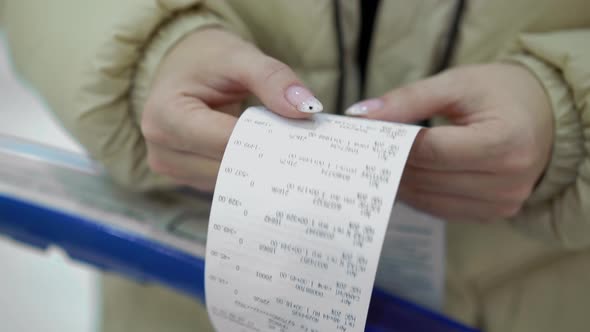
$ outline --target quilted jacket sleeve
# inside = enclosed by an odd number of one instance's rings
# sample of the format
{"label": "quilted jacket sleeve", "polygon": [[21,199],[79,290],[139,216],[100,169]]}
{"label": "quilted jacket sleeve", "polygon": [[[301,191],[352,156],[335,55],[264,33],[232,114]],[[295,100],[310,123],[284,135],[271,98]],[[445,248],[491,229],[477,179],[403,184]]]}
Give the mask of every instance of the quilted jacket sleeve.
{"label": "quilted jacket sleeve", "polygon": [[13,60],[20,74],[35,86],[67,129],[87,150],[91,157],[101,162],[116,182],[135,190],[162,189],[173,185],[168,179],[151,172],[145,161],[146,150],[143,138],[140,132],[133,105],[142,105],[141,99],[145,97],[149,78],[168,49],[187,34],[199,28],[214,26],[227,28],[247,38],[249,32],[231,8],[222,0],[208,2],[199,0],[113,0],[91,1],[65,0],[46,1],[24,0],[0,0],[0,20],[6,35]]}
{"label": "quilted jacket sleeve", "polygon": [[515,225],[529,233],[558,245],[573,249],[590,247],[590,29],[577,29],[568,31],[523,35],[520,44],[520,52],[510,58],[527,67],[541,82],[551,100],[554,112],[555,128],[555,136],[551,161],[543,178],[521,213],[512,220]]}

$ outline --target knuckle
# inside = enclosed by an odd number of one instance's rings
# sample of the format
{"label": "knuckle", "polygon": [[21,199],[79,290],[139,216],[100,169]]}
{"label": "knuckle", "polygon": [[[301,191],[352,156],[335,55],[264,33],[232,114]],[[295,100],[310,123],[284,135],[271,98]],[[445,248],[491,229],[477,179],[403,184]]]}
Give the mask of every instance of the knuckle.
{"label": "knuckle", "polygon": [[527,151],[521,151],[519,150],[509,154],[503,158],[502,168],[506,171],[512,173],[520,173],[525,172],[531,169],[535,164],[535,160],[531,152]]}
{"label": "knuckle", "polygon": [[152,153],[148,153],[148,157],[147,160],[149,168],[155,173],[156,173],[164,175],[171,176],[173,172],[172,173],[171,169],[164,159],[160,158],[154,154]]}
{"label": "knuckle", "polygon": [[498,156],[502,162],[502,170],[514,173],[529,171],[533,167],[537,161],[535,155],[534,139],[530,138],[526,131],[514,128],[507,128],[503,133],[499,133],[498,137],[502,141],[497,145]]}
{"label": "knuckle", "polygon": [[156,119],[155,111],[154,110],[154,106],[147,104],[145,108],[144,107],[144,112],[140,121],[140,129],[142,134],[146,140],[151,142],[158,143],[164,143],[166,140],[166,136],[163,130]]}
{"label": "knuckle", "polygon": [[521,209],[522,205],[519,203],[514,202],[510,202],[508,203],[504,203],[498,206],[496,211],[498,216],[502,218],[508,218],[513,217],[519,213]]}
{"label": "knuckle", "polygon": [[528,186],[523,185],[519,185],[514,187],[507,190],[503,195],[504,198],[517,204],[522,204],[530,195],[533,189]]}
{"label": "knuckle", "polygon": [[161,136],[163,136],[159,129],[154,124],[152,121],[146,120],[146,117],[143,117],[140,124],[140,127],[142,134],[146,140],[152,142],[157,142],[155,143],[162,141],[163,137]]}
{"label": "knuckle", "polygon": [[511,148],[512,143],[508,135],[507,135],[502,131],[492,130],[488,130],[485,128],[487,130],[480,130],[478,134],[483,142],[481,151],[485,153],[489,158],[494,159],[506,160]]}
{"label": "knuckle", "polygon": [[273,82],[277,77],[281,77],[285,73],[289,73],[291,69],[287,65],[269,56],[265,56],[262,67],[263,69],[262,73],[263,81],[268,83],[269,82]]}
{"label": "knuckle", "polygon": [[431,140],[421,139],[416,142],[412,148],[410,155],[411,162],[422,165],[433,165],[439,160],[440,156],[440,151],[435,142]]}

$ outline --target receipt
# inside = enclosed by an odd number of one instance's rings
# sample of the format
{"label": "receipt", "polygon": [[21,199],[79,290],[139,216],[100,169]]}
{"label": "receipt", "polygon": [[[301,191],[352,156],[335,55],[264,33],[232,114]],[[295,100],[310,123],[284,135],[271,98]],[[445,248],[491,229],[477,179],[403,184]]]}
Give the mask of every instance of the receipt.
{"label": "receipt", "polygon": [[212,322],[217,331],[363,331],[380,255],[400,180],[410,149],[419,127],[325,114],[315,114],[311,120],[293,120],[280,117],[262,108],[249,108],[240,118],[230,138],[219,172],[210,217],[207,241],[205,286],[207,307]]}

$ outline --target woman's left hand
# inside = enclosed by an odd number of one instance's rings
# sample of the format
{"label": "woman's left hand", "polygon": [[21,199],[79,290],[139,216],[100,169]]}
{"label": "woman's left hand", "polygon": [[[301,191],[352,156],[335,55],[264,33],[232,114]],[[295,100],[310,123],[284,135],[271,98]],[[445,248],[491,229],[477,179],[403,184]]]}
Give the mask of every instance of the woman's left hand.
{"label": "woman's left hand", "polygon": [[553,119],[550,101],[539,81],[526,69],[518,65],[506,64],[491,64],[455,68],[432,77],[392,91],[377,99],[368,100],[354,105],[347,110],[347,114],[368,118],[406,123],[413,123],[439,115],[447,118],[452,124],[421,130],[412,149],[399,191],[402,200],[415,207],[445,219],[479,221],[484,221],[513,216],[517,214],[547,167],[551,154],[553,139]]}

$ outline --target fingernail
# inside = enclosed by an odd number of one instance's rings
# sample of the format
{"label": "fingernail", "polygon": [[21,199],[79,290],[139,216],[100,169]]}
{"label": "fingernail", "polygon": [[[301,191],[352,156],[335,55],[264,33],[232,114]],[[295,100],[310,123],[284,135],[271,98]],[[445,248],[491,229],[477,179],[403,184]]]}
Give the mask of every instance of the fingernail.
{"label": "fingernail", "polygon": [[319,100],[315,98],[311,92],[307,89],[301,86],[297,85],[293,85],[288,88],[285,95],[288,102],[294,106],[298,111],[305,113],[317,113],[323,111],[323,106]]}
{"label": "fingernail", "polygon": [[383,107],[384,104],[383,101],[377,98],[373,98],[375,99],[370,99],[360,102],[354,104],[348,108],[345,112],[346,115],[353,116],[362,116],[366,115]]}

